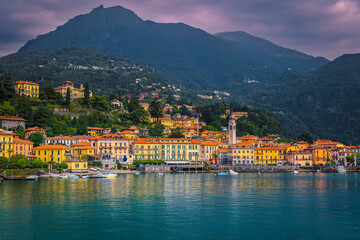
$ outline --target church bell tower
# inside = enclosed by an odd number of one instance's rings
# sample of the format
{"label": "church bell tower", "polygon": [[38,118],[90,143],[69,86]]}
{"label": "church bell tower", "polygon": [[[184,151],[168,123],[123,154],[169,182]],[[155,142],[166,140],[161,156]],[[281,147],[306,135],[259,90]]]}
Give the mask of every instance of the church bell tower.
{"label": "church bell tower", "polygon": [[236,124],[235,117],[231,114],[229,119],[228,128],[229,144],[230,145],[232,145],[236,143]]}

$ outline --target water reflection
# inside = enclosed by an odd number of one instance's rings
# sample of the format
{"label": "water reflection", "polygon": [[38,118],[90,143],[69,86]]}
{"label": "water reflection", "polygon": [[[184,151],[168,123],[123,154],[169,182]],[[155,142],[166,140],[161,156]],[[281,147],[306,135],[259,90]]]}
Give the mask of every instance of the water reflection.
{"label": "water reflection", "polygon": [[[137,238],[157,239],[162,238],[178,239],[193,238],[221,239],[226,238],[268,238],[274,235],[277,239],[300,238],[308,239],[323,238],[327,233],[323,227],[333,224],[344,231],[335,230],[329,236],[333,238],[342,234],[351,234],[350,230],[356,232],[360,230],[354,222],[360,221],[360,209],[355,202],[360,195],[358,174],[354,173],[343,174],[301,173],[296,175],[288,173],[243,173],[236,176],[217,176],[213,174],[166,174],[162,177],[150,174],[136,176],[132,175],[120,175],[115,179],[91,179],[85,180],[45,179],[33,182],[0,181],[0,234],[6,239],[44,238],[61,239],[65,233],[68,239],[86,238],[91,239],[107,236],[118,238],[132,238],[135,230]],[[282,232],[273,231],[280,228]]]}

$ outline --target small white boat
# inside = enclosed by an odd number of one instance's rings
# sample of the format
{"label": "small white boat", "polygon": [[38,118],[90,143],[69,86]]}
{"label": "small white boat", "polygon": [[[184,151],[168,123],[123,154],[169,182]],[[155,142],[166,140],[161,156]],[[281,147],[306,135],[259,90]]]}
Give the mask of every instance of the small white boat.
{"label": "small white boat", "polygon": [[294,174],[298,174],[299,173],[298,170],[294,170],[293,172]]}
{"label": "small white boat", "polygon": [[135,172],[135,173],[132,174],[134,175],[140,175],[140,173],[139,172]]}
{"label": "small white boat", "polygon": [[106,178],[116,178],[117,176],[118,175],[111,172],[106,172],[103,176]]}
{"label": "small white boat", "polygon": [[165,174],[161,173],[157,173],[157,176],[163,176]]}
{"label": "small white boat", "polygon": [[337,166],[337,168],[336,168],[339,174],[340,173],[345,173],[346,171],[345,167],[341,165],[342,166]]}
{"label": "small white boat", "polygon": [[36,176],[32,175],[27,177],[26,178],[26,179],[31,180],[36,180],[39,178]]}
{"label": "small white boat", "polygon": [[229,174],[232,175],[238,175],[238,172],[232,171],[234,170],[229,170]]}
{"label": "small white boat", "polygon": [[79,179],[79,175],[69,175],[69,179]]}
{"label": "small white boat", "polygon": [[62,179],[66,179],[70,178],[66,175],[62,175],[64,174],[60,175],[59,176],[58,178]]}
{"label": "small white boat", "polygon": [[87,175],[82,175],[81,178],[84,179],[89,179],[89,176]]}
{"label": "small white boat", "polygon": [[59,178],[59,176],[57,175],[50,175],[50,178]]}

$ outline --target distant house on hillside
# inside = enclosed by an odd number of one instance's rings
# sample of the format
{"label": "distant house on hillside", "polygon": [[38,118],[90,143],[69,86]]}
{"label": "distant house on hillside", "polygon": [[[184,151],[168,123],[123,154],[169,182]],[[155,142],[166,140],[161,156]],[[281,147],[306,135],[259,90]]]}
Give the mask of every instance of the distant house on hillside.
{"label": "distant house on hillside", "polygon": [[0,118],[1,122],[1,126],[7,130],[14,129],[18,126],[20,125],[21,126],[25,129],[25,122],[27,121],[26,119],[14,116],[1,116]]}
{"label": "distant house on hillside", "polygon": [[[84,95],[85,89],[81,83],[80,88],[76,88],[74,87],[74,83],[70,81],[64,81],[61,86],[53,89],[57,92],[59,92],[65,99],[67,92],[68,87],[70,90],[70,98],[73,99],[80,98],[84,98]],[[90,95],[88,96],[92,97],[92,92],[93,91],[89,90]]]}

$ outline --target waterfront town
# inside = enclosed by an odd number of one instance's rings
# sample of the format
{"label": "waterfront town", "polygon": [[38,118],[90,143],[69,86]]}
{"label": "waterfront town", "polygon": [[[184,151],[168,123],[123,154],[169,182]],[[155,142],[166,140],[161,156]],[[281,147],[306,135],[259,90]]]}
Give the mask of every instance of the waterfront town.
{"label": "waterfront town", "polygon": [[[192,164],[212,166],[228,165],[233,166],[291,166],[306,167],[343,165],[349,167],[355,167],[360,157],[360,146],[347,146],[342,143],[329,140],[319,140],[311,141],[298,140],[286,141],[277,134],[268,134],[261,136],[249,135],[237,136],[237,120],[241,118],[247,118],[247,112],[232,112],[227,109],[220,117],[227,120],[228,126],[219,131],[207,130],[206,123],[199,121],[199,115],[195,112],[196,106],[185,106],[192,115],[188,116],[177,113],[171,115],[167,113],[169,109],[184,107],[173,105],[165,104],[158,117],[154,118],[149,114],[149,122],[156,122],[162,125],[164,137],[149,137],[149,129],[131,125],[127,129],[105,128],[91,126],[87,127],[87,134],[73,136],[69,135],[47,136],[47,129],[37,126],[27,127],[27,119],[16,116],[1,116],[0,143],[0,157],[10,160],[14,155],[23,155],[31,161],[38,159],[47,164],[49,170],[64,163],[69,172],[85,172],[96,163],[104,169],[111,170],[122,168],[127,169],[135,169],[135,162],[169,165],[181,165]],[[29,81],[14,82],[14,89],[17,94],[33,98],[39,98],[39,84]],[[71,99],[84,98],[86,94],[83,85],[76,89],[71,81],[66,81],[59,87],[55,87],[54,91],[59,93],[64,97],[69,94]],[[140,107],[149,112],[150,103],[143,101],[145,93],[139,95]],[[112,107],[124,110],[122,101],[115,99],[109,101]],[[24,130],[22,136],[15,131],[19,126]],[[34,141],[35,135],[41,138],[40,142]],[[89,89],[87,95],[93,95]],[[173,131],[178,131],[175,137]]]}

